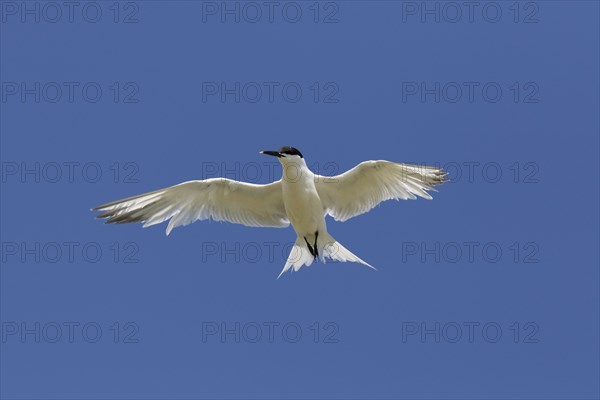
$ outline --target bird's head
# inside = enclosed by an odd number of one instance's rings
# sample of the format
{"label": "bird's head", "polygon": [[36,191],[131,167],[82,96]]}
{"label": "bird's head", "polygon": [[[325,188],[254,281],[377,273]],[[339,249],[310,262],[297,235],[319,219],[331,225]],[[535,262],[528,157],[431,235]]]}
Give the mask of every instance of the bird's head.
{"label": "bird's head", "polygon": [[302,153],[297,149],[293,147],[285,146],[276,151],[272,151],[266,150],[259,153],[277,157],[280,162],[284,165],[292,163],[296,164],[299,163],[304,163],[304,159]]}

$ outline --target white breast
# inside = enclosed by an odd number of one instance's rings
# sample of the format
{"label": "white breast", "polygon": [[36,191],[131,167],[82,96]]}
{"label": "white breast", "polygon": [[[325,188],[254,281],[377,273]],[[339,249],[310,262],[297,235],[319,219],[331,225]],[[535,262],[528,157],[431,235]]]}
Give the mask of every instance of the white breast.
{"label": "white breast", "polygon": [[285,167],[284,170],[284,176],[282,180],[283,200],[285,208],[288,218],[299,236],[307,234],[311,235],[318,230],[324,230],[324,213],[322,204],[315,186],[313,174],[307,169],[299,175],[285,177]]}

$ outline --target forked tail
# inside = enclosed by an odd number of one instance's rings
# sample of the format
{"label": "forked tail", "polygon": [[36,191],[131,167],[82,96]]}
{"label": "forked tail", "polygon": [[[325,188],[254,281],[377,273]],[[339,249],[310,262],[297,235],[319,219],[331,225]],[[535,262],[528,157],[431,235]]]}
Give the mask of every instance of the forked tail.
{"label": "forked tail", "polygon": [[[327,258],[335,261],[344,262],[354,262],[362,264],[375,270],[377,269],[355,255],[335,240],[332,236],[326,232],[319,235],[317,245],[317,256],[324,264]],[[316,258],[312,253],[316,250],[312,248],[309,249],[307,241],[303,238],[298,237],[296,240],[285,265],[278,278],[284,273],[290,270],[297,271],[304,265],[310,266]]]}

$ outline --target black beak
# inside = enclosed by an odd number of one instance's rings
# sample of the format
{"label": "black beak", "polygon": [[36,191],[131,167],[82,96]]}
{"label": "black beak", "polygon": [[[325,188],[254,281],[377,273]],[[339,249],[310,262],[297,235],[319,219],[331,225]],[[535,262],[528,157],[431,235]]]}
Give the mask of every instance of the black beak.
{"label": "black beak", "polygon": [[283,156],[282,155],[280,152],[276,151],[270,151],[266,150],[268,151],[262,151],[259,153],[264,154],[277,157],[279,158]]}

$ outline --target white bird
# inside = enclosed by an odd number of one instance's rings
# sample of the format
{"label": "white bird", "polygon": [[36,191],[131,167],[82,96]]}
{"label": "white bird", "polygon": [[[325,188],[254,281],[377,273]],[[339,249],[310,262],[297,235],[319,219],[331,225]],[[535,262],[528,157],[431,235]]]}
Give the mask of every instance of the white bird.
{"label": "white bird", "polygon": [[303,265],[310,266],[316,258],[324,262],[326,258],[342,262],[356,262],[374,268],[345,248],[328,233],[325,218],[327,214],[337,221],[344,221],[367,212],[384,200],[401,200],[421,198],[432,199],[427,191],[436,191],[432,187],[447,181],[446,172],[439,168],[397,163],[383,160],[365,161],[341,175],[328,177],[317,175],[310,171],[301,152],[293,147],[283,147],[278,151],[260,151],[264,154],[277,157],[283,168],[282,179],[268,184],[253,184],[222,178],[190,181],[166,188],[101,205],[92,210],[104,212],[96,218],[108,218],[106,223],[121,223],[144,222],[144,228],[170,220],[166,229],[167,236],[174,227],[187,225],[198,220],[228,221],[254,227],[288,227],[290,222],[298,236],[284,267],[279,276],[291,269],[298,271]]}

